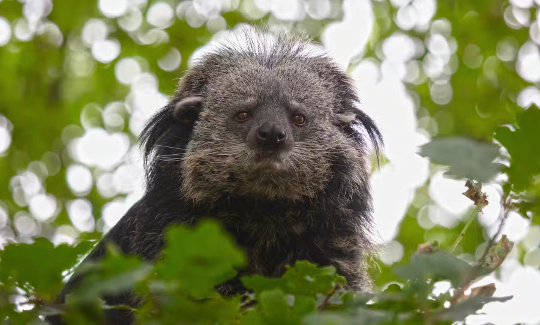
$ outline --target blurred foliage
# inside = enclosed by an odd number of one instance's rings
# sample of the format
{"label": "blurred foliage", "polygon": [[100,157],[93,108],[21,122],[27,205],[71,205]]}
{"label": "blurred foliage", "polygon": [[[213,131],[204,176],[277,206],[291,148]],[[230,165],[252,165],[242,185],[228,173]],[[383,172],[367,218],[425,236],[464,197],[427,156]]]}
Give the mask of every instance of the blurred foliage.
{"label": "blurred foliage", "polygon": [[[395,284],[388,286],[384,292],[355,294],[345,289],[345,279],[336,274],[334,267],[320,268],[302,260],[288,268],[282,279],[269,279],[257,275],[241,278],[244,284],[253,293],[235,297],[222,297],[213,290],[215,286],[235,276],[234,269],[245,262],[245,257],[215,221],[204,221],[192,229],[182,226],[169,229],[163,259],[153,266],[134,256],[122,256],[110,248],[106,259],[85,264],[76,272],[87,274],[80,286],[68,297],[65,305],[55,305],[51,300],[51,290],[62,286],[61,270],[73,266],[89,242],[83,241],[74,247],[63,244],[54,248],[47,240],[37,240],[32,244],[9,244],[0,255],[0,270],[11,270],[0,274],[0,313],[5,324],[39,324],[39,315],[63,314],[68,324],[100,324],[104,308],[126,308],[126,306],[103,306],[99,296],[133,290],[145,298],[140,308],[134,309],[138,324],[145,324],[368,324],[451,324],[477,312],[487,302],[505,302],[512,297],[490,297],[494,293],[476,289],[469,295],[462,294],[473,280],[498,266],[511,250],[511,244],[504,237],[500,244],[493,247],[491,257],[474,267],[432,245],[425,245],[411,260],[410,264],[396,268],[397,277],[406,283],[402,286]],[[454,296],[447,293],[434,296],[431,292],[435,282],[449,280],[456,289]],[[43,259],[59,262],[48,269],[40,266],[41,272],[34,272],[35,262],[23,257],[38,255]],[[22,306],[31,307],[19,309],[10,299],[13,294],[24,298]],[[20,287],[24,292],[17,292]]]}
{"label": "blurred foliage", "polygon": [[[432,141],[422,147],[420,154],[431,159],[433,163],[449,166],[446,175],[463,179],[467,178],[482,182],[494,181],[503,187],[503,207],[518,211],[523,217],[532,219],[532,224],[540,224],[540,178],[538,144],[540,124],[538,107],[519,107],[517,101],[520,92],[532,84],[523,79],[517,72],[519,47],[530,40],[534,32],[529,22],[521,25],[514,20],[510,27],[508,20],[513,18],[512,10],[521,10],[527,18],[531,16],[533,20],[539,8],[519,8],[504,0],[454,1],[437,1],[437,10],[432,22],[426,28],[403,30],[395,22],[399,10],[387,1],[372,1],[376,20],[375,29],[365,54],[381,60],[380,48],[385,39],[395,34],[404,32],[428,46],[430,37],[439,33],[445,35],[455,47],[455,51],[441,75],[430,77],[421,68],[419,76],[408,85],[413,97],[418,96],[417,118],[430,117],[439,125]],[[411,206],[396,238],[406,248],[403,261],[407,261],[420,243],[434,238],[443,240],[442,244],[449,246],[458,235],[467,220],[451,230],[438,226],[426,230],[419,226],[414,219],[422,207]],[[459,252],[474,255],[477,247],[487,238],[482,226],[477,222],[458,248]],[[452,97],[447,103],[437,103],[434,86],[442,81],[450,81]],[[380,273],[373,270],[381,285],[391,280],[384,265]],[[432,54],[424,48],[415,58],[420,67]],[[510,178],[502,183],[496,175],[500,168]],[[416,193],[427,193],[427,187],[420,187]],[[477,50],[471,60],[471,47]],[[505,148],[499,155],[500,144]],[[505,48],[510,54],[502,53]],[[505,168],[500,162],[510,166]]]}
{"label": "blurred foliage", "polygon": [[477,180],[481,182],[488,182],[496,176],[501,169],[503,165],[493,162],[499,155],[499,146],[492,144],[475,142],[467,138],[453,137],[436,139],[426,144],[421,148],[420,155],[430,158],[433,163],[445,165],[450,167],[446,174],[447,175],[459,178],[468,178]]}
{"label": "blurred foliage", "polygon": [[[66,170],[75,160],[69,152],[69,144],[90,125],[126,134],[134,145],[137,140],[126,122],[118,129],[111,130],[105,124],[101,108],[112,102],[128,102],[130,86],[118,82],[114,66],[123,58],[135,58],[144,71],[155,75],[161,94],[172,94],[191,54],[210,40],[215,32],[208,23],[193,28],[185,17],[173,17],[170,25],[158,29],[147,22],[148,9],[159,1],[131,1],[140,11],[142,23],[135,31],[129,31],[119,25],[121,17],[107,17],[98,9],[98,1],[52,1],[52,10],[38,18],[38,24],[51,23],[59,29],[37,29],[27,41],[13,35],[8,43],[0,47],[0,70],[3,74],[0,89],[0,127],[8,118],[12,141],[8,150],[0,155],[0,206],[11,218],[0,230],[0,236],[11,233],[9,240],[20,243],[7,245],[0,253],[0,319],[16,324],[38,323],[37,315],[63,312],[73,324],[94,323],[102,311],[98,295],[129,289],[151,296],[139,310],[137,316],[141,323],[168,324],[180,321],[188,323],[297,324],[302,320],[309,324],[449,324],[477,311],[485,302],[506,300],[485,293],[457,298],[449,293],[434,297],[430,290],[436,281],[449,280],[458,293],[483,272],[469,261],[481,244],[493,244],[482,225],[475,218],[463,237],[466,219],[452,228],[436,225],[429,229],[422,228],[417,220],[420,211],[431,202],[428,193],[429,183],[417,189],[417,198],[425,198],[410,206],[395,238],[404,248],[403,258],[394,269],[378,260],[372,263],[372,275],[379,289],[396,281],[380,293],[355,296],[343,289],[343,279],[335,274],[332,268],[320,268],[301,262],[291,267],[282,279],[267,279],[255,275],[242,281],[255,292],[251,298],[222,298],[212,293],[213,286],[234,275],[234,269],[245,262],[244,257],[214,224],[202,225],[194,231],[183,228],[171,230],[164,259],[153,267],[136,258],[117,255],[111,246],[109,258],[86,267],[93,275],[66,306],[50,305],[66,273],[100,236],[99,232],[81,233],[76,245],[54,245],[42,237],[51,238],[56,226],[72,224],[64,207],[66,202],[81,196],[90,201],[97,220],[104,204],[114,199],[101,196],[94,185],[89,193],[74,194],[66,183]],[[365,50],[354,59],[351,68],[365,58],[383,62],[382,45],[392,35],[405,34],[422,44],[410,63],[419,67],[417,77],[407,81],[407,88],[416,105],[418,119],[434,121],[425,130],[432,138],[420,153],[432,161],[432,171],[447,165],[448,176],[484,183],[497,183],[502,189],[502,202],[490,202],[504,207],[501,219],[514,210],[534,224],[540,224],[540,111],[535,107],[519,107],[517,98],[525,88],[534,84],[524,80],[516,70],[519,50],[532,37],[532,27],[512,21],[512,10],[535,17],[539,8],[517,8],[504,0],[438,0],[435,16],[426,26],[404,27],[396,23],[399,10],[415,3],[384,0],[373,0],[374,30]],[[38,176],[43,188],[60,202],[54,219],[38,222],[38,232],[29,238],[15,229],[13,216],[28,209],[28,203],[15,201],[13,178],[30,169]],[[247,10],[255,6],[251,0],[243,0],[239,6],[219,13],[229,28],[244,22],[253,24],[268,23],[286,28],[304,30],[318,40],[326,26],[342,19],[341,1],[332,0],[332,14],[320,19],[307,16],[297,21],[280,21],[271,14],[249,15]],[[95,60],[91,47],[83,41],[82,32],[89,20],[98,18],[107,25],[109,38],[121,45],[120,55],[107,64]],[[435,35],[443,35],[453,49],[440,74],[432,75],[425,66],[435,58],[427,47]],[[28,1],[4,0],[0,2],[0,17],[7,19],[14,35]],[[468,263],[434,247],[418,253],[418,245],[436,239],[441,247],[449,247],[458,239],[459,244],[453,254],[470,257]],[[157,64],[172,48],[178,49],[182,59],[179,67],[167,72]],[[166,31],[166,37],[144,43],[146,35]],[[195,258],[204,258],[208,263],[186,268]],[[186,1],[166,0],[174,8]],[[91,168],[94,179],[105,171]],[[480,266],[491,256],[488,249]],[[255,306],[249,303],[254,296],[259,301]],[[32,162],[41,162],[46,168],[40,168]],[[181,313],[182,319],[170,318]],[[183,246],[194,250],[179,250]]]}

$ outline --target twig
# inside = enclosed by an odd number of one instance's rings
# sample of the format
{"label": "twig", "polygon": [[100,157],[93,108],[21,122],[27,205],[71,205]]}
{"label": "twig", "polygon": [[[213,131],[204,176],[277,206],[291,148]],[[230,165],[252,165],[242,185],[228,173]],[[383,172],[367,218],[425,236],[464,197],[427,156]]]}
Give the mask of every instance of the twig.
{"label": "twig", "polygon": [[488,244],[481,258],[477,262],[475,266],[468,276],[464,279],[463,284],[460,288],[456,290],[451,300],[452,304],[456,303],[464,294],[470,287],[472,283],[476,278],[484,263],[491,249],[495,244],[497,238],[500,234],[504,226],[506,220],[511,210],[511,206],[508,200],[508,196],[506,196],[502,199],[503,205],[504,213],[501,218],[501,222],[497,231],[495,235],[491,239]]}
{"label": "twig", "polygon": [[504,213],[501,219],[501,222],[498,229],[496,233],[491,239],[488,244],[481,258],[478,260],[477,265],[481,265],[484,263],[487,256],[490,250],[495,244],[496,239],[500,234],[501,233],[509,214],[511,210],[511,207],[509,202],[508,201],[508,196],[503,197],[503,205]]}
{"label": "twig", "polygon": [[468,189],[462,194],[473,202],[476,207],[465,226],[461,232],[458,236],[451,249],[452,253],[465,235],[468,228],[472,223],[478,213],[483,211],[481,210],[489,204],[486,194],[482,192],[481,184],[477,183],[470,179],[468,179],[465,184]]}
{"label": "twig", "polygon": [[318,308],[319,311],[323,311],[325,309],[330,305],[329,301],[332,297],[341,287],[341,285],[337,284],[339,285],[334,286],[327,294],[325,298],[321,304]]}
{"label": "twig", "polygon": [[480,209],[476,208],[474,210],[469,217],[469,218],[466,224],[456,239],[454,243],[451,248],[451,252],[453,252],[456,248],[459,243],[463,237],[464,237],[467,230],[474,220]]}

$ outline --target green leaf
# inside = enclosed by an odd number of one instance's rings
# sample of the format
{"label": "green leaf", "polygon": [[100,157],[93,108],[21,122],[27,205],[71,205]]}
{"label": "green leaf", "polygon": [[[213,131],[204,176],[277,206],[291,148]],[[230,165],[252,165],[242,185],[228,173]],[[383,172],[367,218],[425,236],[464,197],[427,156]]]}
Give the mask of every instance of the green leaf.
{"label": "green leaf", "polygon": [[[142,308],[138,318],[138,323],[145,324],[153,323],[158,318],[163,325],[170,324],[226,324],[236,316],[240,309],[240,298],[227,299],[219,297],[215,299],[207,299],[200,301],[193,300],[178,293],[171,296],[167,295],[159,298],[157,302],[147,305]],[[159,312],[155,312],[159,309]]]}
{"label": "green leaf", "polygon": [[263,276],[257,275],[253,275],[247,276],[241,278],[243,284],[248,288],[253,290],[256,294],[276,289],[281,289],[286,291],[287,287],[287,281],[282,278],[268,278]]}
{"label": "green leaf", "polygon": [[415,282],[424,282],[428,279],[443,280],[449,280],[456,288],[471,274],[473,267],[456,257],[443,251],[436,251],[431,253],[425,253],[417,254],[413,256],[409,265],[401,266],[397,266],[394,270],[397,275],[405,279]]}
{"label": "green leaf", "polygon": [[259,303],[260,308],[259,309],[264,319],[266,324],[287,324],[290,322],[291,312],[290,307],[288,303],[285,295],[282,291],[278,290],[272,290],[270,291],[266,291],[260,294]]}
{"label": "green leaf", "polygon": [[66,244],[62,244],[55,247],[50,241],[44,238],[36,238],[33,244],[13,244],[6,246],[4,250],[0,252],[0,280],[5,286],[10,284],[15,285],[29,293],[35,291],[38,296],[44,299],[52,300],[63,286],[63,279],[62,272],[71,268],[77,263],[78,257],[87,252],[92,245],[87,242],[83,242],[74,247]]}
{"label": "green leaf", "polygon": [[540,140],[540,110],[534,106],[520,113],[517,118],[517,124],[514,131],[507,127],[501,127],[496,130],[494,137],[497,140],[506,148],[511,157],[510,166],[507,170],[509,181],[513,183],[515,191],[522,191],[528,189],[533,177],[540,174]]}
{"label": "green leaf", "polygon": [[18,311],[12,306],[9,308],[0,308],[0,320],[3,320],[3,317],[6,317],[10,320],[6,323],[1,323],[4,324],[25,325],[34,324],[38,324],[39,320],[38,313],[34,310],[30,310]]}
{"label": "green leaf", "polygon": [[318,294],[326,295],[334,286],[339,285],[344,286],[346,283],[345,278],[337,275],[334,267],[319,267],[306,261],[298,261],[293,267],[287,266],[287,270],[281,279],[271,279],[256,275],[241,278],[246,287],[253,289],[256,295],[267,290],[280,289],[289,294],[298,295],[315,296]]}
{"label": "green leaf", "polygon": [[294,299],[288,299],[284,292],[278,289],[274,290],[264,291],[259,296],[258,303],[254,312],[249,313],[241,320],[241,324],[289,325],[300,324],[304,317],[316,311],[316,299],[304,296],[302,297],[290,297]]}
{"label": "green leaf", "polygon": [[303,324],[310,325],[368,325],[391,324],[397,324],[394,318],[394,313],[391,311],[373,310],[366,308],[356,308],[353,313],[348,313],[324,312],[320,314],[315,314],[307,316],[304,320]]}
{"label": "green leaf", "polygon": [[384,293],[401,293],[403,291],[401,286],[399,284],[395,284],[394,282],[394,284],[390,284],[384,291]]}
{"label": "green leaf", "polygon": [[152,269],[152,265],[142,261],[139,257],[121,255],[110,245],[104,258],[100,260],[84,262],[74,275],[74,277],[84,275],[81,284],[66,296],[66,300],[63,318],[70,324],[80,324],[95,325],[102,324],[104,309],[115,308],[115,306],[106,306],[101,299],[103,296],[121,293],[132,290],[141,282],[147,279]]}
{"label": "green leaf", "polygon": [[236,269],[245,265],[246,259],[244,255],[235,245],[233,239],[228,236],[215,221],[202,221],[194,230],[182,225],[168,230],[166,235],[167,244],[163,252],[163,260],[157,265],[162,279],[179,280],[183,291],[195,297],[207,295],[213,292],[213,287],[236,275]]}
{"label": "green leaf", "polygon": [[499,155],[499,147],[495,144],[475,141],[461,137],[450,137],[446,138],[435,139],[421,147],[420,155],[429,158],[434,163],[448,166],[450,167],[446,174],[460,178],[468,178],[476,180],[480,182],[488,182],[502,169],[503,165],[493,162]]}
{"label": "green leaf", "polygon": [[[312,315],[305,318],[304,324],[309,325],[344,325],[353,324],[354,317],[345,314],[337,313],[332,313],[328,312],[320,315]],[[360,322],[354,322],[354,324],[363,324]]]}
{"label": "green leaf", "polygon": [[74,302],[69,300],[68,296],[67,303],[62,319],[66,321],[67,324],[74,325],[98,325],[103,324],[103,303],[99,300],[95,300],[91,302],[88,301],[83,303]]}
{"label": "green leaf", "polygon": [[[109,248],[104,259],[85,263],[78,272],[82,273],[86,273],[82,283],[71,295],[73,303],[77,303],[90,302],[104,295],[120,293],[135,288],[136,284],[148,278],[153,269],[152,265],[142,261],[140,257],[134,256],[125,256],[120,254]],[[76,272],[75,276],[79,275]]]}
{"label": "green leaf", "polygon": [[475,296],[474,296],[459,304],[451,307],[445,310],[435,314],[434,317],[436,320],[440,320],[463,321],[467,317],[475,314],[479,310],[486,304],[492,302],[504,302],[510,300],[512,296],[504,297]]}

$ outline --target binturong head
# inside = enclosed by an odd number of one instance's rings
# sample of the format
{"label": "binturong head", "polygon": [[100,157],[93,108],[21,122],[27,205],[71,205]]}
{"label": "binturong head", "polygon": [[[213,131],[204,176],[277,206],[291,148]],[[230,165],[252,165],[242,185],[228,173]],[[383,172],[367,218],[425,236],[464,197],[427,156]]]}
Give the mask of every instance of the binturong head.
{"label": "binturong head", "polygon": [[351,182],[363,188],[368,180],[365,158],[367,145],[364,139],[366,135],[371,139],[377,152],[382,141],[380,133],[371,119],[358,108],[358,98],[350,80],[340,68],[306,41],[283,35],[272,36],[261,32],[245,33],[234,42],[227,41],[198,60],[185,74],[171,103],[150,120],[142,134],[148,166],[148,187],[159,187],[166,183],[177,189],[182,198],[197,202],[206,202],[234,196],[267,200],[314,200],[337,174],[349,176]]}

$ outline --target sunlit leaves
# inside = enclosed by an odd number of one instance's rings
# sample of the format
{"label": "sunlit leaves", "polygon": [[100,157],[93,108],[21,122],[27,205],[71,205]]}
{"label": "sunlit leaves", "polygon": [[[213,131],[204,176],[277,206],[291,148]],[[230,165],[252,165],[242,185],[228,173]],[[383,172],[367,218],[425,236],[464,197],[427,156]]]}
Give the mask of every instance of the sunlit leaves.
{"label": "sunlit leaves", "polygon": [[240,311],[240,298],[223,298],[216,295],[215,297],[202,300],[196,300],[187,296],[180,290],[169,293],[166,293],[153,297],[140,308],[136,315],[139,324],[210,324],[230,324]]}
{"label": "sunlit leaves", "polygon": [[[476,290],[469,296],[463,295],[447,309],[443,305],[452,301],[452,296],[447,294],[431,299],[430,282],[448,279],[456,290],[474,278],[473,267],[453,256],[434,248],[420,252],[412,258],[410,264],[396,268],[396,273],[406,281],[404,285],[391,285],[383,292],[354,294],[347,290],[344,278],[338,275],[333,267],[318,267],[302,260],[289,267],[281,278],[268,278],[257,275],[244,277],[242,282],[253,292],[229,297],[220,296],[212,288],[233,276],[245,263],[244,255],[216,222],[206,221],[192,227],[174,227],[167,231],[167,243],[162,259],[154,266],[137,257],[119,254],[113,246],[108,247],[104,259],[84,261],[73,277],[86,276],[74,286],[64,305],[53,304],[54,295],[37,295],[37,293],[50,293],[57,288],[63,270],[72,266],[79,254],[87,250],[88,244],[73,246],[62,245],[55,248],[43,239],[31,245],[8,245],[0,259],[0,312],[13,324],[26,324],[37,319],[38,315],[61,314],[68,324],[101,324],[106,310],[115,309],[133,313],[139,324],[165,325],[171,324],[253,324],[267,325],[290,324],[385,324],[389,323],[407,325],[420,323],[447,324],[451,320],[459,321],[474,313],[488,302],[505,301],[510,298],[490,298],[493,286],[488,287],[491,291]],[[17,311],[15,304],[8,303],[3,291],[15,286],[29,290],[21,296],[33,300],[34,308],[24,312]],[[130,306],[109,304],[109,298],[127,291],[136,292],[139,298]],[[500,264],[511,248],[503,242],[493,248],[494,257],[493,268]],[[59,261],[55,266],[36,266],[31,257],[38,257]],[[4,271],[8,262],[19,268],[31,270],[27,272]],[[18,256],[27,257],[23,261]],[[38,268],[43,272],[34,272]]]}
{"label": "sunlit leaves", "polygon": [[221,229],[216,223],[202,222],[196,229],[191,230],[184,226],[172,229],[167,232],[167,245],[163,253],[163,261],[157,266],[163,279],[179,279],[182,290],[195,296],[205,295],[212,292],[214,286],[236,275],[235,268],[243,266],[246,262],[245,256],[235,246],[231,238],[224,235]]}
{"label": "sunlit leaves", "polygon": [[316,311],[315,300],[304,296],[296,296],[292,299],[287,299],[287,296],[280,290],[274,289],[261,292],[259,296],[257,307],[252,311],[247,313],[244,317],[240,319],[240,324],[245,325],[253,324],[260,325],[274,325],[283,324],[288,325],[301,324],[303,317]]}
{"label": "sunlit leaves", "polygon": [[288,266],[285,274],[279,279],[270,279],[257,275],[242,278],[242,281],[246,287],[252,289],[256,292],[260,292],[273,289],[280,289],[284,292],[296,295],[316,296],[318,294],[322,294],[326,295],[330,290],[336,286],[343,286],[347,283],[343,277],[336,275],[335,269],[331,267],[318,268],[314,265],[304,261],[299,261],[292,267]]}
{"label": "sunlit leaves", "polygon": [[[28,167],[29,162],[42,159],[47,151],[62,156],[62,164],[58,166],[59,171],[51,172],[41,180],[45,188],[62,204],[76,196],[87,195],[95,211],[99,211],[108,198],[100,196],[96,190],[72,193],[66,183],[66,169],[74,160],[68,154],[65,129],[69,125],[81,125],[81,109],[91,103],[104,107],[110,102],[121,101],[131,104],[127,98],[130,88],[115,76],[115,66],[121,59],[136,59],[140,64],[139,71],[132,69],[132,82],[143,73],[156,78],[156,86],[164,97],[172,94],[191,54],[212,38],[212,32],[207,28],[193,28],[183,19],[171,18],[172,26],[165,31],[152,30],[146,19],[147,9],[157,1],[135,1],[124,15],[116,19],[103,16],[97,0],[80,2],[67,0],[31,2],[27,4],[9,0],[0,2],[0,17],[4,17],[14,32],[17,22],[25,22],[25,14],[44,11],[43,20],[36,20],[39,16],[31,14],[33,32],[29,41],[19,41],[13,34],[8,44],[0,47],[0,66],[4,87],[0,87],[0,112],[15,125],[8,152],[0,156],[0,198],[16,211],[19,206],[9,200],[13,195],[9,179]],[[163,70],[158,62],[170,52],[171,48],[176,48],[183,59],[180,66],[176,65]],[[246,20],[239,11],[225,11],[225,7],[217,6],[225,12],[215,14],[231,27]],[[121,21],[129,20],[133,13],[140,15],[139,27],[134,30],[126,31]],[[159,44],[141,42],[140,38],[152,39],[157,33],[167,39]],[[61,211],[55,221],[56,224],[70,224],[65,211]],[[93,21],[100,21],[100,28],[84,32],[85,25]],[[47,32],[52,25],[56,42],[51,43]],[[137,141],[127,126],[121,130],[131,135],[131,146]],[[115,1],[101,1],[109,6],[114,6]],[[139,115],[131,105],[129,114]],[[88,42],[88,34],[94,38],[94,44]],[[150,113],[152,108],[145,107],[145,114]],[[149,100],[151,106],[159,103],[154,100]],[[176,8],[170,4],[173,14]],[[113,50],[121,50],[112,55]]]}
{"label": "sunlit leaves", "polygon": [[[456,1],[437,1],[438,9],[435,19],[444,19],[451,23],[451,35],[455,41],[455,59],[456,69],[449,74],[450,82],[452,89],[452,100],[446,105],[437,105],[432,101],[429,90],[433,84],[429,82],[421,84],[418,89],[422,99],[422,105],[428,108],[433,116],[437,118],[443,114],[448,118],[438,120],[441,124],[450,123],[452,128],[444,131],[444,135],[458,134],[472,137],[478,139],[490,140],[495,128],[502,124],[511,122],[513,113],[516,109],[510,98],[517,95],[527,84],[514,70],[516,56],[506,57],[497,52],[500,42],[510,42],[515,54],[518,44],[522,44],[528,37],[527,29],[512,29],[507,26],[503,17],[504,10],[506,6],[501,0],[489,1],[474,1],[458,0]],[[470,65],[470,48],[476,49],[476,57],[480,58],[480,64]]]}
{"label": "sunlit leaves", "polygon": [[77,259],[80,255],[85,253],[91,248],[92,244],[88,242],[84,242],[74,247],[63,244],[55,247],[51,242],[44,238],[37,238],[33,244],[14,244],[6,246],[4,250],[0,252],[0,282],[5,286],[16,286],[22,289],[27,293],[33,293],[45,299],[52,299],[59,291],[63,285],[62,278],[63,280],[62,272],[75,266]]}
{"label": "sunlit leaves", "polygon": [[175,227],[167,231],[167,244],[161,261],[155,265],[156,274],[150,280],[146,288],[139,288],[139,291],[150,297],[141,308],[138,318],[139,322],[146,323],[151,322],[157,316],[161,318],[161,324],[175,324],[179,321],[192,324],[222,323],[233,318],[240,309],[240,298],[223,298],[214,291],[215,286],[235,276],[236,270],[244,265],[246,261],[244,254],[236,247],[232,239],[228,237],[216,222],[203,221],[193,229],[183,226]]}
{"label": "sunlit leaves", "polygon": [[84,275],[84,279],[80,285],[75,290],[72,301],[82,302],[94,300],[105,294],[117,294],[128,290],[132,290],[138,282],[145,280],[150,274],[152,270],[152,266],[142,261],[139,257],[133,256],[123,256],[118,253],[111,247],[103,259],[95,261],[87,261],[78,269],[74,276]]}

